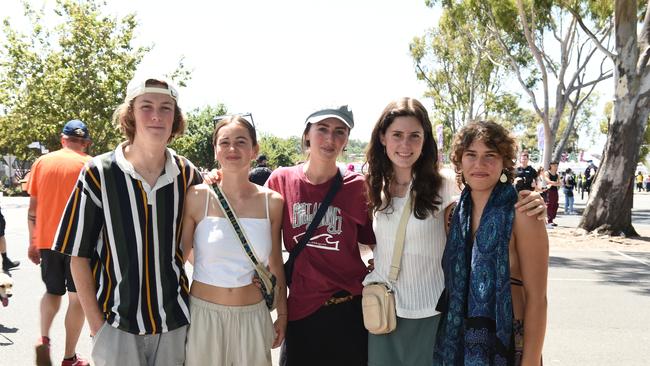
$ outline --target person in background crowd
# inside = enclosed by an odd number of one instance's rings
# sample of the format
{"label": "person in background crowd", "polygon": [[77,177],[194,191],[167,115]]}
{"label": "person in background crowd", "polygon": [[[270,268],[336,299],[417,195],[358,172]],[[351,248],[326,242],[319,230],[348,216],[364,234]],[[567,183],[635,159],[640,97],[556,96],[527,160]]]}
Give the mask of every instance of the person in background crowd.
{"label": "person in background crowd", "polygon": [[6,222],[1,210],[0,208],[0,253],[2,257],[2,270],[7,272],[11,269],[16,267],[20,265],[20,261],[14,261],[10,259],[7,255],[7,246],[6,242],[5,235]]}
{"label": "person in background crowd", "polygon": [[538,172],[533,167],[529,165],[529,154],[528,150],[523,149],[520,155],[519,164],[516,169],[515,184],[517,191],[527,190],[529,191],[533,191],[537,189],[537,182]]}
{"label": "person in background crowd", "polygon": [[268,167],[268,163],[266,155],[261,154],[257,157],[256,162],[257,166],[250,171],[249,176],[249,181],[261,186],[263,186],[273,171]]}
{"label": "person in background crowd", "polygon": [[636,184],[637,192],[642,192],[644,188],[643,185],[644,181],[644,177],[640,170],[639,172],[638,170],[636,177]]}
{"label": "person in background crowd", "polygon": [[575,214],[574,205],[574,191],[576,184],[575,176],[570,168],[566,168],[565,175],[563,179],[563,191],[565,198],[565,204],[564,208],[565,214]]}
{"label": "person in background crowd", "polygon": [[646,192],[650,192],[650,174],[648,174],[645,179],[645,190]]}
{"label": "person in background crowd", "polygon": [[583,189],[584,181],[584,177],[582,172],[580,173],[578,173],[576,177],[576,187],[579,194],[581,194]]}
{"label": "person in background crowd", "polygon": [[559,203],[558,189],[561,185],[558,172],[558,161],[552,161],[549,166],[549,170],[544,173],[544,179],[546,182],[547,187],[546,194],[547,205],[548,221],[547,227],[554,227],[558,225],[554,221],[557,214]]}
{"label": "person in background crowd", "polygon": [[548,184],[546,176],[544,167],[540,165],[537,169],[537,177],[535,186],[535,190],[539,192],[544,199],[544,200],[548,205],[548,199],[547,194]]}
{"label": "person in background crowd", "polygon": [[190,319],[188,281],[185,272],[181,242],[182,214],[188,188],[202,182],[202,176],[189,160],[176,154],[166,146],[185,130],[186,121],[178,104],[178,91],[170,81],[159,77],[136,77],[128,85],[124,102],[114,112],[114,121],[126,138],[115,150],[95,157],[82,172],[68,202],[55,239],[55,250],[71,256],[71,270],[93,339],[92,356],[94,366],[175,366],[185,363],[185,346],[187,330]]}
{"label": "person in background crowd", "polygon": [[58,313],[63,295],[68,291],[68,306],[65,317],[65,346],[63,366],[78,366],[89,365],[89,362],[76,354],[76,347],[84,322],[84,315],[70,269],[70,258],[56,251],[51,250],[55,235],[70,193],[73,189],[83,167],[91,158],[86,152],[91,143],[88,127],[81,120],[70,120],[65,125],[61,134],[61,149],[42,156],[33,163],[28,184],[30,199],[28,214],[29,245],[28,256],[33,263],[40,264],[42,281],[47,289],[40,302],[40,336],[36,345],[36,362],[38,366],[51,365],[50,348],[50,329],[55,316]]}
{"label": "person in background crowd", "polygon": [[584,179],[583,190],[581,193],[581,199],[584,199],[584,192],[586,191],[589,196],[591,188],[592,183],[597,171],[597,167],[593,162],[592,160],[588,160],[589,165],[587,167],[584,173]]}

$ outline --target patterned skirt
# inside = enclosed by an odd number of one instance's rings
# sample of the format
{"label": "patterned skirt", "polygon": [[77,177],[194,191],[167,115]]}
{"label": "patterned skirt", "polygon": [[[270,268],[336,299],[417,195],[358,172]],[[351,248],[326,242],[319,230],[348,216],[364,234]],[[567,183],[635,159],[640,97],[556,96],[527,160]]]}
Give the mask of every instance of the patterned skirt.
{"label": "patterned skirt", "polygon": [[[522,361],[524,341],[524,324],[522,319],[514,319],[513,322],[514,349],[514,366],[520,366]],[[540,360],[540,365],[543,365],[543,360]]]}

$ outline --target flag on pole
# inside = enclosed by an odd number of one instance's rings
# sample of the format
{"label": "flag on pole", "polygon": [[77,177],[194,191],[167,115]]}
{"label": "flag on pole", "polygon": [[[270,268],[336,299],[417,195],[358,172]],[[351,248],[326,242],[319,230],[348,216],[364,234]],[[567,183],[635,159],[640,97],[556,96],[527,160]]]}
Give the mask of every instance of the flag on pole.
{"label": "flag on pole", "polygon": [[544,147],[544,125],[542,124],[538,124],[537,127],[537,145],[541,155],[542,153],[543,155]]}

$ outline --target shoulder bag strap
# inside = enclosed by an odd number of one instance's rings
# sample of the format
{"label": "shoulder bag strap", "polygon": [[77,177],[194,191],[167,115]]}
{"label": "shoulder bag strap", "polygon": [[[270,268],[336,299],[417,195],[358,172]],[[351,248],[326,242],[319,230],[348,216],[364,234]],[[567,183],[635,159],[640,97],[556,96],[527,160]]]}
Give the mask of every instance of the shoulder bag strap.
{"label": "shoulder bag strap", "polygon": [[405,236],[406,232],[406,228],[408,220],[412,211],[411,202],[411,193],[409,190],[407,201],[403,209],[398,228],[397,230],[394,248],[391,266],[390,265],[389,280],[391,283],[395,283],[398,277],[401,265],[401,258],[403,253]]}
{"label": "shoulder bag strap", "polygon": [[304,248],[322,219],[327,209],[330,205],[334,197],[342,185],[343,179],[337,166],[337,173],[333,182],[323,201],[321,203],[315,215],[305,233],[295,247],[291,251],[288,259],[285,265],[285,276],[288,285],[291,281],[291,278],[294,264],[297,257]]}
{"label": "shoulder bag strap", "polygon": [[268,276],[263,265],[259,261],[253,249],[249,244],[246,234],[239,224],[238,219],[235,213],[231,208],[229,203],[225,195],[215,183],[212,188],[216,194],[220,207],[229,220],[230,223],[239,239],[242,246],[245,252],[260,276]]}

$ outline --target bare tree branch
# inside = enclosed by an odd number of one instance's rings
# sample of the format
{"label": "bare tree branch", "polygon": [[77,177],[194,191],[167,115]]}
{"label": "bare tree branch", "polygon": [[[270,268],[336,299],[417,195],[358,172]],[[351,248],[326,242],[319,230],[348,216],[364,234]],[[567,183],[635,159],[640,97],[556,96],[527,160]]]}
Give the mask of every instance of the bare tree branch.
{"label": "bare tree branch", "polygon": [[[536,97],[532,90],[528,87],[523,79],[520,68],[516,60],[509,51],[504,41],[498,33],[498,31],[489,26],[486,26],[486,29],[491,32],[506,55],[508,60],[510,64],[509,68],[515,73],[520,84],[526,93],[528,94],[534,109],[540,118],[544,119],[545,114],[539,107],[537,102]],[[489,16],[493,19],[493,14],[490,13]]]}
{"label": "bare tree branch", "polygon": [[650,58],[650,3],[646,10],[643,26],[639,36],[640,50],[641,48],[642,53],[640,56],[639,62],[637,64],[637,74],[642,76]]}
{"label": "bare tree branch", "polygon": [[[540,51],[535,42],[534,36],[531,32],[526,16],[522,0],[517,1],[518,10],[524,32],[525,37],[542,74],[542,78],[544,99],[544,112],[541,116],[544,124],[548,126],[549,123],[548,118],[549,107],[548,86],[548,76],[542,58]],[[534,11],[533,13],[533,22],[534,20]]]}
{"label": "bare tree branch", "polygon": [[[551,17],[551,27],[553,35],[553,36],[557,41],[561,43],[562,41],[559,33],[558,32],[557,25],[554,17]],[[561,31],[560,32],[561,34]]]}
{"label": "bare tree branch", "polygon": [[[608,73],[602,75],[595,79],[588,82],[583,83],[579,84],[579,87],[582,88],[597,84],[598,83],[602,81],[610,78],[613,76],[613,72],[609,71]],[[574,91],[578,87],[574,87],[569,90]]]}
{"label": "bare tree branch", "polygon": [[568,68],[571,51],[573,45],[573,41],[575,34],[577,30],[575,18],[573,18],[569,26],[566,34],[564,38],[561,43],[560,50],[560,70],[558,78],[558,88],[565,89],[564,78]]}
{"label": "bare tree branch", "polygon": [[555,64],[551,57],[549,57],[545,52],[541,54],[543,55],[546,64],[555,78],[557,79],[559,78],[557,69]]}
{"label": "bare tree branch", "polygon": [[[575,90],[574,85],[578,75],[585,70],[591,58],[595,53],[595,51],[599,48],[595,47],[590,50],[585,58],[584,62],[580,63],[580,60],[578,60],[578,66],[571,80],[568,84],[570,89],[566,92],[569,94]],[[608,27],[603,33],[601,38],[601,42],[607,38],[608,38],[611,31],[611,27]],[[601,61],[601,65],[600,70],[601,68],[600,76],[604,75],[602,68],[604,61],[610,57],[605,56]]]}
{"label": "bare tree branch", "polygon": [[434,83],[429,79],[426,73],[421,67],[419,61],[418,63],[417,61],[416,66],[418,70],[422,76],[426,81],[430,88],[435,89],[434,87]]}
{"label": "bare tree branch", "polygon": [[598,49],[602,52],[613,61],[615,62],[616,55],[611,52],[606,48],[602,44],[590,30],[586,26],[583,21],[580,15],[573,8],[569,7],[567,11],[571,12],[577,21],[580,27],[592,40]]}

